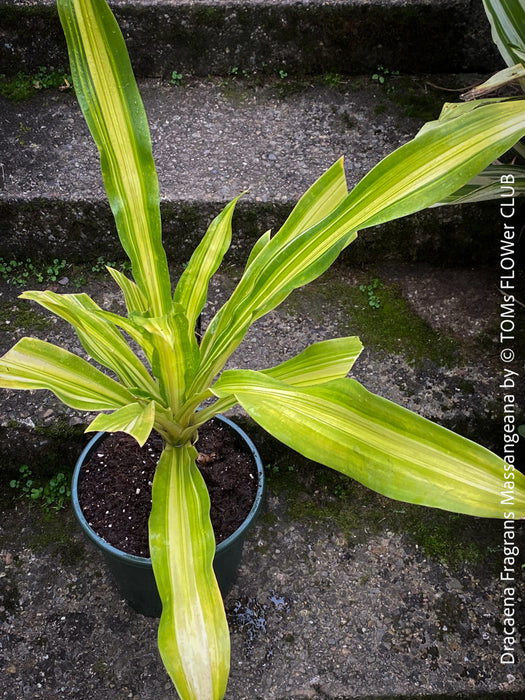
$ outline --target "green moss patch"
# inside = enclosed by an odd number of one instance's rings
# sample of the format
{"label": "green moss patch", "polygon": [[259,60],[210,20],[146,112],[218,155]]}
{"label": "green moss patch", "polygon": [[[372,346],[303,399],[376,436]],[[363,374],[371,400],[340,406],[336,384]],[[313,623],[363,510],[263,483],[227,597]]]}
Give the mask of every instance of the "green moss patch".
{"label": "green moss patch", "polygon": [[0,94],[12,102],[18,102],[30,99],[37,91],[45,90],[53,88],[62,90],[71,88],[73,79],[62,71],[41,67],[34,73],[29,73],[19,72],[13,77],[0,76]]}
{"label": "green moss patch", "polygon": [[326,309],[339,309],[338,315],[341,335],[356,335],[360,337],[365,347],[381,352],[403,356],[407,362],[419,367],[425,359],[442,366],[452,366],[457,359],[459,348],[457,340],[432,328],[427,321],[418,316],[409,303],[403,296],[398,286],[387,284],[373,277],[365,278],[361,284],[351,285],[341,283],[331,272],[320,283],[304,289],[294,295],[288,303],[288,309],[290,313],[308,314],[320,323],[326,316]]}
{"label": "green moss patch", "polygon": [[269,489],[285,497],[288,508],[288,516],[298,521],[306,520],[311,523],[332,523],[335,531],[341,533],[347,541],[355,543],[367,542],[370,537],[387,531],[406,536],[413,544],[418,546],[427,558],[444,564],[458,573],[465,565],[483,567],[496,570],[501,558],[501,523],[496,520],[476,518],[392,500],[378,494],[349,478],[325,467],[303,461],[301,457],[289,454],[280,465],[268,469],[268,481]]}
{"label": "green moss patch", "polygon": [[42,331],[49,329],[52,325],[48,317],[34,308],[29,301],[23,300],[17,300],[16,303],[8,302],[0,304],[0,331],[8,332],[12,332],[17,329],[28,331],[28,332],[41,330]]}

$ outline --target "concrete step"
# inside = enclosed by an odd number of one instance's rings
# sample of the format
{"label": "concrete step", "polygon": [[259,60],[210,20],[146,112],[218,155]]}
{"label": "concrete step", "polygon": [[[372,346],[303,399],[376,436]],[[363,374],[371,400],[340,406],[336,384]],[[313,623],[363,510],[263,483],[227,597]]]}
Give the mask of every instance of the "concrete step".
{"label": "concrete step", "polygon": [[[177,88],[164,81],[146,81],[140,85],[150,123],[160,181],[165,243],[172,260],[186,261],[211,220],[226,202],[246,190],[236,213],[231,261],[244,262],[254,240],[269,227],[275,231],[300,195],[337,159],[344,155],[350,188],[379,160],[415,135],[423,121],[437,116],[442,102],[452,94],[435,89],[435,80],[450,88],[472,84],[476,75],[423,78],[392,77],[381,85],[368,78],[298,81],[277,79],[262,86],[240,79],[189,81]],[[72,261],[120,258],[121,252],[99,173],[98,156],[73,95],[55,90],[40,91],[27,102],[13,103],[1,98],[0,119],[0,257],[59,257]],[[472,265],[492,261],[497,253],[497,205],[483,205],[439,208],[364,232],[348,250],[346,259],[353,264],[388,259]]]}
{"label": "concrete step", "polygon": [[[491,71],[501,66],[501,60],[490,38],[489,26],[480,0],[369,0],[339,0],[335,2],[320,0],[231,0],[215,3],[208,0],[116,0],[111,4],[127,38],[135,70],[140,77],[170,76],[174,70],[197,76],[226,75],[234,68],[251,72],[274,74],[283,71],[293,74],[319,74],[330,72],[353,74],[373,72],[380,63],[392,70],[415,73],[432,72]],[[14,76],[19,70],[32,72],[42,66],[64,69],[68,66],[64,41],[54,1],[0,0],[0,73]]]}

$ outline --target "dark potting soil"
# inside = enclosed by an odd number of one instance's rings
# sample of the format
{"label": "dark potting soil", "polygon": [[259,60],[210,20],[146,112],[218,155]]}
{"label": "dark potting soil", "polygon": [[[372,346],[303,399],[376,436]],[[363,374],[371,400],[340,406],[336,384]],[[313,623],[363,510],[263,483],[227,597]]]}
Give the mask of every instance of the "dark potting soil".
{"label": "dark potting soil", "polygon": [[[125,433],[116,433],[110,435],[99,445],[81,471],[78,486],[79,503],[86,519],[94,531],[107,542],[121,550],[138,556],[149,557],[148,532],[148,520],[151,508],[151,487],[156,466],[162,450],[162,439],[154,432],[142,449],[135,440]],[[227,538],[240,526],[251,510],[257,490],[257,469],[253,455],[244,441],[226,425],[213,419],[200,428],[197,448],[199,452],[198,465],[210,493],[211,507],[210,515],[217,544]]]}

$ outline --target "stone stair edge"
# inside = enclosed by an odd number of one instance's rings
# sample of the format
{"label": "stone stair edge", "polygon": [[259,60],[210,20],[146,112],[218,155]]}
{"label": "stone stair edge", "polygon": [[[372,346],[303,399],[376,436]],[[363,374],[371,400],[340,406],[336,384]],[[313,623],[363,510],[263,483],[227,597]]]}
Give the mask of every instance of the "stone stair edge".
{"label": "stone stair edge", "polygon": [[[123,29],[137,74],[145,76],[171,75],[173,70],[189,72],[196,75],[226,74],[234,67],[251,71],[303,73],[338,72],[351,74],[375,70],[378,64],[389,66],[391,70],[422,72],[492,71],[501,67],[501,60],[490,38],[490,29],[481,4],[464,0],[402,0],[396,1],[376,0],[366,3],[355,0],[328,3],[320,0],[266,2],[262,0],[231,0],[223,3],[183,1],[123,0],[111,3]],[[0,72],[11,75],[45,65],[65,69],[67,65],[65,45],[53,0],[37,3],[2,1],[0,5],[3,44],[0,48]],[[425,42],[423,51],[420,42],[422,36]]]}
{"label": "stone stair edge", "polygon": [[[139,82],[149,119],[160,184],[165,240],[169,250],[188,257],[212,219],[229,200],[249,189],[238,204],[234,224],[233,254],[243,261],[251,244],[268,228],[277,229],[302,193],[339,157],[345,156],[348,184],[351,188],[375,163],[416,134],[423,120],[404,117],[395,103],[388,103],[387,92],[368,78],[368,83],[335,89],[331,85],[307,83],[303,91],[274,95],[273,91],[236,82],[228,87],[232,95],[212,81],[196,81],[175,89],[157,81]],[[120,251],[109,206],[102,186],[97,153],[73,96],[57,92],[36,94],[28,103],[4,103],[0,111],[0,141],[2,184],[0,191],[0,256],[31,256],[44,249],[54,256],[80,258],[113,257]],[[494,203],[438,208],[361,234],[348,259],[356,264],[378,257],[444,263],[464,256],[467,264],[479,264],[495,255],[494,234],[498,212]],[[468,84],[473,76],[456,76],[462,86]],[[382,104],[384,111],[376,114],[376,104]]]}

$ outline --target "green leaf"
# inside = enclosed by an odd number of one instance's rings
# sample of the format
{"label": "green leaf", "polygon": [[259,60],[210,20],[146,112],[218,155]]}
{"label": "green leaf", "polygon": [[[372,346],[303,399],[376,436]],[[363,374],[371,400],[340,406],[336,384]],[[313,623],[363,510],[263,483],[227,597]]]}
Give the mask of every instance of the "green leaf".
{"label": "green leaf", "polygon": [[169,310],[171,301],[169,273],[165,253],[162,247],[158,183],[152,152],[149,128],[122,34],[105,0],[58,0],[57,4],[60,18],[67,41],[72,75],[76,94],[88,126],[100,152],[102,174],[122,245],[131,261],[134,278],[147,299],[153,316],[160,316]]}
{"label": "green leaf", "polygon": [[174,302],[180,303],[186,312],[190,329],[193,329],[206,301],[209,281],[218,268],[230,244],[231,238],[231,223],[234,209],[239,197],[237,197],[225,207],[223,211],[213,220],[205,235],[193,254],[177,285],[174,296]]}
{"label": "green leaf", "polygon": [[[342,378],[348,374],[363,348],[358,337],[349,337],[326,340],[316,343],[308,347],[296,356],[274,367],[262,370],[262,374],[276,379],[292,386],[310,386]],[[195,416],[195,425],[200,425],[206,422],[219,412],[223,412],[233,407],[238,402],[234,396],[224,397],[218,402],[202,409]]]}
{"label": "green leaf", "polygon": [[[525,167],[523,166],[504,164],[496,164],[489,166],[481,173],[457,191],[451,194],[439,203],[439,206],[449,204],[471,203],[496,199],[501,199],[502,193],[502,188],[501,177],[505,177],[505,182],[514,188],[514,197],[525,196]],[[508,179],[510,175],[514,178],[512,184]]]}
{"label": "green leaf", "polygon": [[142,363],[130,348],[122,335],[113,324],[103,317],[100,307],[86,294],[60,295],[50,291],[26,291],[20,297],[32,300],[69,322],[75,329],[86,352],[96,361],[115,372],[122,382],[129,388],[136,387],[160,401],[160,395],[154,382]]}
{"label": "green leaf", "polygon": [[345,239],[328,245],[324,251],[318,241],[316,225],[323,221],[336,206],[343,201],[347,194],[346,181],[341,158],[313,184],[301,198],[282,227],[271,240],[268,231],[256,243],[243,276],[232,296],[211,322],[200,345],[203,358],[201,372],[206,378],[204,384],[217,373],[226,359],[240,343],[251,323],[279,304],[294,288],[305,284],[315,278],[331,264],[349,237],[340,236]]}
{"label": "green leaf", "polygon": [[136,284],[120,271],[108,266],[106,268],[123,292],[127,309],[129,314],[135,313],[146,314],[148,310],[148,304],[147,299]]}
{"label": "green leaf", "polygon": [[187,392],[187,388],[193,378],[199,359],[199,349],[194,335],[190,330],[189,324],[182,305],[172,301],[172,308],[171,313],[159,318],[147,318],[136,316],[133,321],[149,334],[153,347],[152,366],[153,372],[160,380],[160,385],[168,406],[174,411],[181,406],[185,399]]}
{"label": "green leaf", "polygon": [[[509,148],[525,133],[525,100],[485,104],[453,119],[437,122],[379,163],[332,212],[306,230],[287,223],[263,248],[247,269],[233,294],[211,322],[201,343],[202,361],[195,387],[200,388],[209,384],[241,341],[250,325],[258,318],[277,306],[292,290],[313,280],[328,268],[342,249],[355,239],[357,229],[368,227],[410,214],[434,204],[458,189]],[[340,184],[341,174],[334,167],[321,178],[323,187],[317,182],[305,196],[310,205],[317,194],[324,201],[323,193]],[[303,224],[305,219],[294,211],[292,215]]]}
{"label": "green leaf", "polygon": [[522,0],[483,0],[486,13],[491,25],[492,37],[507,65],[512,66],[518,63],[525,63],[525,6]]}
{"label": "green leaf", "polygon": [[152,508],[149,524],[150,550],[154,573],[163,607],[158,636],[159,648],[164,663],[181,697],[185,700],[219,700],[225,693],[229,669],[229,632],[221,595],[212,567],[215,550],[215,539],[209,515],[209,495],[203,479],[195,464],[197,452],[191,444],[180,447],[165,446],[154,477],[152,496]]}
{"label": "green leaf", "polygon": [[264,370],[261,373],[292,386],[309,386],[345,377],[351,369],[363,348],[358,337],[349,337],[326,340],[316,343],[310,346],[296,356],[272,368]]}
{"label": "green leaf", "polygon": [[115,432],[122,431],[134,437],[142,447],[148,438],[154,425],[155,417],[155,403],[152,401],[144,406],[138,403],[131,404],[123,407],[110,414],[99,414],[90,424],[86,429],[86,432],[100,431],[109,432]]}
{"label": "green leaf", "polygon": [[55,393],[60,400],[74,408],[87,411],[110,410],[135,402],[134,396],[123,386],[110,378],[81,358],[63,349],[41,340],[26,337],[21,340],[0,359],[0,386],[4,388],[21,389],[47,389]]}
{"label": "green leaf", "polygon": [[[225,371],[211,390],[219,397],[234,395],[249,415],[272,435],[305,456],[346,474],[382,494],[399,500],[477,516],[503,518],[505,509],[501,502],[507,472],[503,460],[484,448],[387,400],[370,393],[354,380],[344,379],[313,387],[299,388],[289,386],[256,372],[245,370]],[[516,471],[512,480],[513,508],[517,518],[525,517],[525,477]]]}
{"label": "green leaf", "polygon": [[433,129],[440,126],[442,122],[464,116],[469,113],[482,107],[497,104],[503,104],[506,102],[515,102],[519,98],[508,96],[510,97],[500,97],[484,98],[458,103],[445,103],[442,108],[441,112],[438,119],[425,123],[418,132],[417,136],[420,136]]}
{"label": "green leaf", "polygon": [[300,199],[283,225],[274,238],[274,243],[277,242],[279,247],[283,247],[301,232],[306,230],[323,220],[339,205],[344,201],[348,194],[344,169],[343,159],[341,158],[328,169],[306,192]]}
{"label": "green leaf", "polygon": [[246,270],[253,261],[270,240],[271,238],[271,229],[262,234],[256,242],[251,251],[246,264]]}
{"label": "green leaf", "polygon": [[434,204],[462,186],[515,144],[525,133],[525,100],[510,101],[490,101],[455,118],[429,123],[433,127],[422,131],[409,143],[395,151],[375,167],[356,187],[350,194],[348,200],[357,211],[360,219],[359,228],[369,227],[418,211]]}
{"label": "green leaf", "polygon": [[125,332],[140,346],[145,353],[149,363],[152,364],[152,360],[155,350],[151,335],[144,329],[143,324],[144,316],[138,312],[133,314],[128,318],[111,312],[105,311],[101,309],[98,313],[99,316]]}

